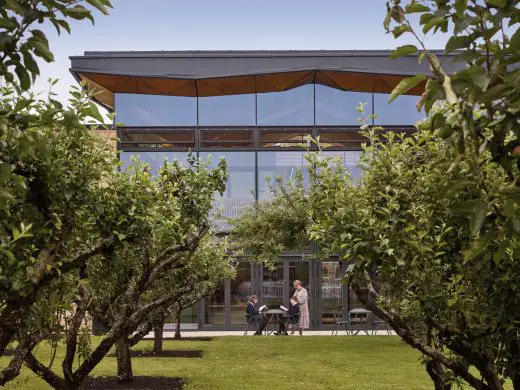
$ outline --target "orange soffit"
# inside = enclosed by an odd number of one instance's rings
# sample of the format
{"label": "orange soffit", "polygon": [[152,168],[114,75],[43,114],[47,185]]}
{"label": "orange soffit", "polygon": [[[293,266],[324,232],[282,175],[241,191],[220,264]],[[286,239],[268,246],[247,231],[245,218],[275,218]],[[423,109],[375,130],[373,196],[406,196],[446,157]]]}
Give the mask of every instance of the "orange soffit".
{"label": "orange soffit", "polygon": [[[385,93],[390,93],[401,80],[410,76],[338,71],[298,71],[198,79],[186,79],[112,74],[85,72],[77,74],[80,80],[84,82],[87,88],[96,93],[95,100],[112,109],[114,105],[113,93],[125,93],[196,97],[259,93],[278,92],[292,89],[306,84],[315,83],[346,91]],[[424,89],[425,81],[406,93],[410,95],[421,95]]]}

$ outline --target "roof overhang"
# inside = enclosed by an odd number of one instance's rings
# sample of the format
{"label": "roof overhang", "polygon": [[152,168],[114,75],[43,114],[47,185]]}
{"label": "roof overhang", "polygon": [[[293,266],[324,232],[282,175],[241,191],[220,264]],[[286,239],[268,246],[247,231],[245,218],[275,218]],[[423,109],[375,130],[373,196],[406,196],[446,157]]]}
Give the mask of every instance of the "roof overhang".
{"label": "roof overhang", "polygon": [[[95,99],[107,108],[112,109],[114,105],[114,93],[127,93],[198,97],[283,91],[311,83],[316,83],[343,90],[365,92],[390,93],[403,78],[420,73],[430,75],[427,64],[418,64],[416,56],[409,56],[391,60],[388,51],[291,51],[259,52],[248,51],[246,52],[86,52],[84,56],[71,57],[71,71],[78,81],[83,81],[88,89],[96,92]],[[438,53],[449,72],[461,67],[452,65],[450,57]],[[412,95],[420,95],[424,88],[424,82],[406,93]]]}

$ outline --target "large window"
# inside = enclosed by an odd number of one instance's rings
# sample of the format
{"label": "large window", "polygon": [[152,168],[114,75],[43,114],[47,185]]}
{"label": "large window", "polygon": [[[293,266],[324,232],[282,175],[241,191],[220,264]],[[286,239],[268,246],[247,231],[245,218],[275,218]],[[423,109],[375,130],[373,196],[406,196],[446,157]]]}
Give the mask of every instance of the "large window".
{"label": "large window", "polygon": [[[372,114],[372,93],[344,91],[320,85],[316,85],[316,101],[315,105],[316,113],[316,125],[355,125],[359,124],[358,118],[365,115],[367,117]],[[363,115],[356,109],[359,103],[364,103],[366,108]]]}
{"label": "large window", "polygon": [[221,157],[225,158],[228,166],[228,178],[223,196],[216,194],[213,211],[216,222],[219,227],[226,227],[225,218],[235,218],[244,213],[254,200],[255,176],[255,152],[200,152],[200,158],[204,160],[211,156],[211,167],[215,167],[219,162]]}
{"label": "large window", "polygon": [[248,126],[255,125],[255,94],[244,94],[242,95],[231,95],[225,96],[203,97],[199,97],[199,126]]}
{"label": "large window", "polygon": [[157,95],[133,94],[126,94],[118,93],[115,97],[116,122],[122,123],[126,126],[197,126],[197,99],[193,97],[165,96]]}
{"label": "large window", "polygon": [[378,116],[375,120],[375,123],[385,126],[400,125],[412,125],[426,116],[425,111],[418,112],[416,108],[416,104],[419,100],[419,96],[401,95],[391,103],[387,103],[390,95],[386,94],[374,94],[374,114]]}
{"label": "large window", "polygon": [[306,187],[308,183],[308,173],[306,169],[307,162],[304,157],[305,152],[291,151],[276,151],[268,152],[258,152],[258,189],[259,193],[258,196],[259,200],[271,199],[272,195],[267,182],[268,178],[274,182],[278,176],[285,182],[293,180],[297,177],[298,171],[301,171],[303,176],[303,183]]}
{"label": "large window", "polygon": [[280,92],[265,93],[261,93],[257,95],[258,126],[287,126],[314,125],[314,84],[309,84],[304,86]]}

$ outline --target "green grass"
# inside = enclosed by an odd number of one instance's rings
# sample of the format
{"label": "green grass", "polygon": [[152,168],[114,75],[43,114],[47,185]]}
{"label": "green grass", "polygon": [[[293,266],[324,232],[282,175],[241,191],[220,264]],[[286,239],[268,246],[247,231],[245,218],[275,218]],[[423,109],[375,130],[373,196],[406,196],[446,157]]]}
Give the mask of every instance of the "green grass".
{"label": "green grass", "polygon": [[[315,389],[431,389],[433,386],[420,362],[420,354],[403,344],[398,337],[387,336],[357,337],[340,336],[335,337],[220,337],[210,342],[196,341],[165,341],[164,349],[191,350],[202,349],[203,358],[133,358],[134,375],[183,377],[187,382],[186,389],[292,389],[296,388]],[[18,379],[8,385],[7,389],[49,389],[47,385],[25,367]],[[113,376],[116,371],[116,359],[108,356],[94,370],[93,375]],[[44,362],[48,362],[49,350],[46,346],[40,346],[36,353]],[[152,341],[142,341],[134,349],[151,349]],[[55,367],[60,367],[63,349],[58,351]],[[2,357],[1,364],[5,364],[7,359]]]}

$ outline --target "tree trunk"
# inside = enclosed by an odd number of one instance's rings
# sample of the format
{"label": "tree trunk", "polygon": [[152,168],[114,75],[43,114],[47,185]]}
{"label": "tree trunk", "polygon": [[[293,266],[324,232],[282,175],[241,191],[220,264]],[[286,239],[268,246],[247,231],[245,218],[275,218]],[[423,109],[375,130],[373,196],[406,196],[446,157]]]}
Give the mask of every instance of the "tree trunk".
{"label": "tree trunk", "polygon": [[180,329],[181,325],[181,319],[182,307],[181,309],[180,305],[176,312],[176,328],[174,338],[177,339],[181,339],[181,333]]}
{"label": "tree trunk", "polygon": [[162,321],[154,326],[154,348],[153,350],[154,354],[162,352],[163,348],[163,334],[164,320],[162,320]]}
{"label": "tree trunk", "polygon": [[132,366],[131,361],[130,349],[126,341],[126,337],[123,336],[118,339],[116,347],[117,361],[117,376],[120,381],[131,381],[133,378]]}
{"label": "tree trunk", "polygon": [[434,390],[451,390],[452,386],[446,379],[445,372],[443,368],[439,363],[432,360],[428,360],[425,365],[426,366],[426,370],[434,383]]}

